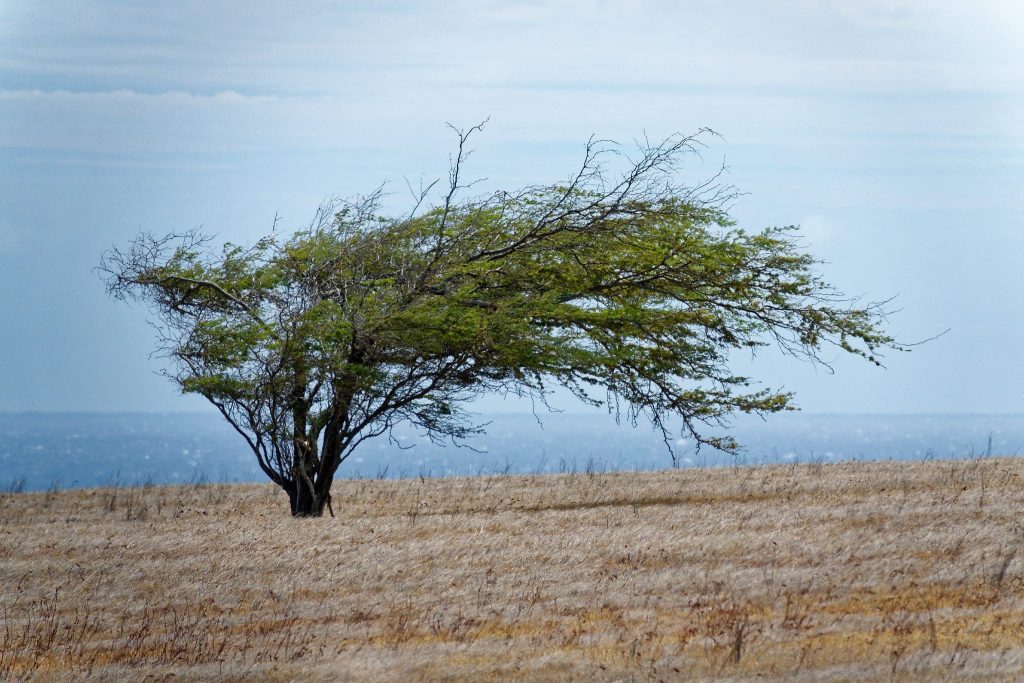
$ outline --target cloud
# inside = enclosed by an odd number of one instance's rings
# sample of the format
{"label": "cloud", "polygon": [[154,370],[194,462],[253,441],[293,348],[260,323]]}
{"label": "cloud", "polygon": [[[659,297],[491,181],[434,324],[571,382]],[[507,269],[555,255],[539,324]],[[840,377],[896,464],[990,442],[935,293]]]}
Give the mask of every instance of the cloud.
{"label": "cloud", "polygon": [[111,2],[55,4],[12,0],[0,36],[6,44],[0,70],[8,87],[109,90],[125,87],[141,92],[180,90],[209,93],[233,89],[243,93],[341,97],[395,80],[415,87],[409,93],[410,104],[431,88],[504,84],[672,87],[703,86],[858,90],[862,92],[949,91],[1003,91],[1021,84],[1023,11],[1014,3],[872,2],[685,2],[471,2],[374,4],[360,7],[327,3],[177,3],[172,6],[148,5],[142,10]]}

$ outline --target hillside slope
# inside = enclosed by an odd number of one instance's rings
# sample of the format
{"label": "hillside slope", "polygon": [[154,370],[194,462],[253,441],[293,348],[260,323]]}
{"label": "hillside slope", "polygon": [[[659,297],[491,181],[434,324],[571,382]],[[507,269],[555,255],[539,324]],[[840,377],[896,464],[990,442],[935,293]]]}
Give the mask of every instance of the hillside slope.
{"label": "hillside slope", "polygon": [[0,495],[0,680],[150,679],[285,680],[594,680],[767,679],[1024,680],[1024,530],[1024,459],[986,459],[948,462],[811,465],[656,472],[336,482],[333,519],[290,519],[285,497],[269,486],[228,484]]}

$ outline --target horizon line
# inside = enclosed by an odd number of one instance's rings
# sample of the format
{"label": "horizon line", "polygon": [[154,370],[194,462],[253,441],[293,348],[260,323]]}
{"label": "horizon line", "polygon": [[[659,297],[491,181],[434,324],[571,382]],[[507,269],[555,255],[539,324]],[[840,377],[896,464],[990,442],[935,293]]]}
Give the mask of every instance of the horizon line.
{"label": "horizon line", "polygon": [[[774,416],[797,415],[812,417],[1002,417],[1024,417],[1024,412],[937,411],[931,412],[857,412],[796,410],[765,414],[762,418],[769,419]],[[202,410],[98,410],[76,409],[65,410],[57,409],[0,409],[0,416],[54,415],[127,416],[165,416],[169,415],[194,416],[219,416],[217,412]],[[524,416],[537,417],[552,416],[583,417],[612,416],[613,413],[598,411],[556,410],[547,411],[470,411],[469,416]],[[738,413],[729,417],[757,416],[750,413]]]}

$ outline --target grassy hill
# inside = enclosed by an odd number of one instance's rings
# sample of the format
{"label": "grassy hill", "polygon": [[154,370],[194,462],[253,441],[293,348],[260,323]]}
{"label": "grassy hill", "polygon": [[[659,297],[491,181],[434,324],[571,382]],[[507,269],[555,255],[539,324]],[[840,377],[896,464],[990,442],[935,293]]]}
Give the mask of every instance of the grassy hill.
{"label": "grassy hill", "polygon": [[334,519],[290,519],[285,497],[270,486],[230,484],[0,495],[0,680],[164,679],[271,680],[594,680],[767,679],[1022,680],[1024,671],[1024,459],[984,459],[949,462],[810,465],[656,472],[336,482]]}

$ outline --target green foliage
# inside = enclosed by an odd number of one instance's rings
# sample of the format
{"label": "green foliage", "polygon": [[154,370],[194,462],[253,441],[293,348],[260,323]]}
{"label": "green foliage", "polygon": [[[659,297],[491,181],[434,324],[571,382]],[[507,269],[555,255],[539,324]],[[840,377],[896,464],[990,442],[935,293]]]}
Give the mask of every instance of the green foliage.
{"label": "green foliage", "polygon": [[337,467],[362,440],[388,432],[397,421],[412,421],[434,438],[464,438],[475,431],[458,407],[483,392],[510,392],[543,398],[551,385],[564,385],[586,402],[603,403],[635,420],[643,414],[667,434],[673,418],[699,443],[734,449],[731,439],[706,435],[700,425],[717,425],[734,411],[768,413],[791,408],[790,394],[751,388],[752,381],[728,371],[729,352],[777,344],[786,351],[815,361],[829,344],[877,363],[878,350],[895,344],[881,328],[882,309],[845,300],[814,273],[815,261],[799,249],[794,227],[770,228],[753,234],[737,228],[724,209],[733,195],[715,186],[685,187],[674,184],[674,165],[700,138],[682,138],[645,148],[613,183],[598,159],[610,150],[591,143],[580,171],[568,183],[458,200],[466,134],[462,133],[445,201],[404,218],[379,215],[378,196],[322,206],[310,228],[283,239],[272,234],[248,248],[228,244],[218,254],[201,235],[141,237],[129,251],[109,253],[104,266],[113,295],[145,298],[156,307],[163,325],[164,349],[173,361],[172,377],[184,391],[206,396],[247,440],[270,477],[301,499],[305,485],[321,510]]}

